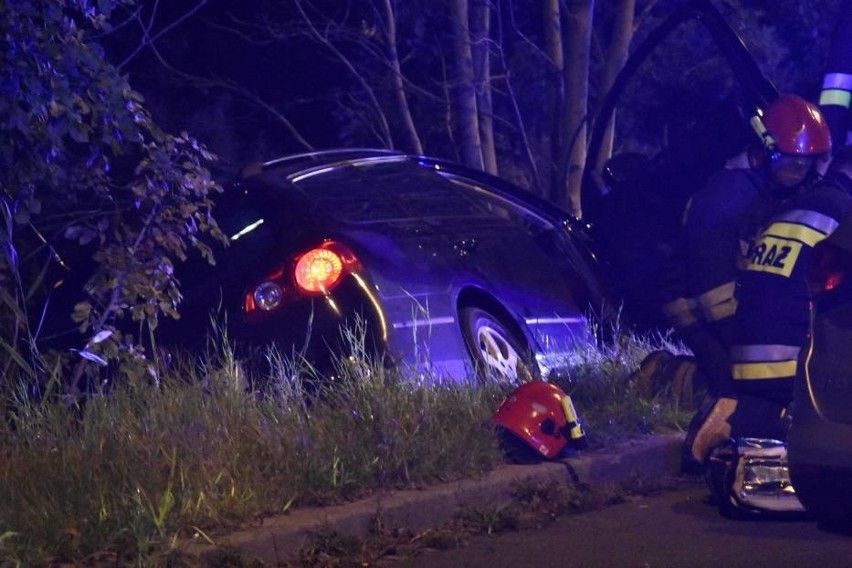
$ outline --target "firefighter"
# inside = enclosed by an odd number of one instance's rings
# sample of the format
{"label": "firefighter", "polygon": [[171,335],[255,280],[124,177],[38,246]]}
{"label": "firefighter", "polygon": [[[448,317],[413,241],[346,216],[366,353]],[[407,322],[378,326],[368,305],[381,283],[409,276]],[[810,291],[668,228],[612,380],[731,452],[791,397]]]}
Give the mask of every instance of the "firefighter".
{"label": "firefighter", "polygon": [[705,186],[694,193],[684,216],[681,289],[684,293],[664,305],[664,312],[684,342],[693,352],[699,369],[706,381],[709,397],[696,414],[690,426],[684,448],[684,470],[700,472],[706,453],[703,440],[695,440],[706,424],[714,424],[730,415],[730,406],[737,392],[731,372],[730,351],[736,331],[735,314],[737,310],[736,281],[740,259],[744,257],[755,232],[780,199],[793,193],[816,176],[820,160],[830,148],[828,128],[818,108],[796,95],[782,95],[751,120],[761,142],[728,163],[725,169],[711,177]]}
{"label": "firefighter", "polygon": [[833,36],[831,44],[819,102],[820,107],[830,127],[833,147],[840,148],[849,141],[849,131],[852,126],[852,121],[850,115],[850,103],[852,103],[852,4],[843,3],[838,16],[838,23]]}
{"label": "firefighter", "polygon": [[736,396],[718,401],[714,419],[706,422],[697,433],[692,450],[696,459],[701,458],[714,447],[732,437],[747,437],[786,440],[786,422],[783,418],[792,399],[793,384],[799,365],[809,326],[809,294],[805,274],[814,246],[833,232],[843,218],[852,211],[852,146],[845,146],[837,151],[825,176],[782,202],[748,250],[738,282],[737,330],[731,350],[732,372]]}

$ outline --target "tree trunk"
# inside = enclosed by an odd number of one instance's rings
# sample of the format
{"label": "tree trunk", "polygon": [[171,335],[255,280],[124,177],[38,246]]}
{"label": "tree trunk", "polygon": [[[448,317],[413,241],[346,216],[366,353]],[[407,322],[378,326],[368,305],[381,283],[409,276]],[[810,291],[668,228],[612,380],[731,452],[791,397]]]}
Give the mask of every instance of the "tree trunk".
{"label": "tree trunk", "polygon": [[394,148],[392,133],[383,109],[369,80],[358,68],[350,57],[329,37],[325,35],[324,31],[306,10],[303,0],[294,0],[293,4],[307,28],[311,37],[320,45],[324,47],[350,72],[356,83],[360,85],[370,104],[371,110],[375,115],[377,135],[385,147]]}
{"label": "tree trunk", "polygon": [[546,168],[543,178],[547,185],[549,196],[555,201],[560,202],[559,196],[562,191],[563,183],[562,178],[555,167],[560,161],[560,157],[564,141],[562,135],[562,121],[559,117],[563,117],[565,110],[565,97],[563,73],[564,65],[564,59],[560,10],[560,0],[544,0],[543,5],[544,9],[543,18],[545,41],[545,50],[547,70],[547,114],[552,117],[549,138],[549,155],[543,167]]}
{"label": "tree trunk", "polygon": [[470,27],[472,59],[478,116],[480,138],[482,147],[482,155],[485,171],[492,174],[497,175],[498,171],[493,125],[493,110],[491,86],[490,61],[490,0],[472,0],[470,7]]}
{"label": "tree trunk", "polygon": [[481,140],[479,134],[478,111],[474,81],[472,54],[469,27],[469,13],[468,0],[450,0],[453,20],[454,58],[456,75],[454,88],[457,111],[457,121],[459,134],[460,156],[463,163],[467,166],[482,170],[484,165],[482,155]]}
{"label": "tree trunk", "polygon": [[564,175],[563,191],[556,202],[568,208],[577,218],[582,215],[580,192],[586,153],[586,124],[585,119],[588,108],[588,86],[591,34],[594,0],[565,0],[567,52],[564,68],[567,101],[562,131],[562,135],[564,139],[560,172]]}
{"label": "tree trunk", "polygon": [[[617,0],[616,2],[611,39],[607,49],[600,85],[602,95],[608,93],[627,58],[631,41],[633,36],[634,26],[635,0]],[[612,155],[616,117],[614,111],[609,120],[598,158],[598,162],[595,166],[598,170],[602,168],[604,164]]]}
{"label": "tree trunk", "polygon": [[423,154],[422,144],[413,120],[409,107],[400,64],[397,46],[396,17],[393,0],[384,0],[386,19],[387,46],[389,62],[393,76],[393,86],[399,112],[402,119],[406,137],[408,141],[409,149],[418,154]]}

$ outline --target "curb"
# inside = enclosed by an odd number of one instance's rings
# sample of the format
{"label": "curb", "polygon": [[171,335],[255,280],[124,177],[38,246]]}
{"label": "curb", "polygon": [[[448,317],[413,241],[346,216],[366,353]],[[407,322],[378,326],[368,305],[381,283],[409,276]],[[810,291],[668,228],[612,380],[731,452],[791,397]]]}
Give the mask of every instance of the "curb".
{"label": "curb", "polygon": [[557,461],[532,465],[502,465],[477,480],[468,480],[440,485],[421,490],[406,490],[382,492],[363,500],[338,506],[298,509],[289,514],[263,519],[262,524],[217,537],[215,545],[190,543],[182,547],[185,552],[204,560],[217,556],[224,546],[273,565],[292,559],[320,530],[331,530],[342,535],[360,537],[366,536],[379,518],[384,527],[405,527],[417,532],[447,524],[461,508],[487,503],[497,503],[510,499],[517,483],[543,483],[555,481],[571,485],[583,483],[593,487],[623,483],[635,479],[674,475],[680,473],[680,453],[684,435],[663,435],[644,438]]}

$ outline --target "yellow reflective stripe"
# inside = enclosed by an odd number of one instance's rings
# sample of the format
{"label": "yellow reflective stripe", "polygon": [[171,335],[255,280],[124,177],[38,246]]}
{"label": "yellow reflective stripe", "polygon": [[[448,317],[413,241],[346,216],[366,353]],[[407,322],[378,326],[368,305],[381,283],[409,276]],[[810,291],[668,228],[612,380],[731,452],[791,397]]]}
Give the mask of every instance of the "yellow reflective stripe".
{"label": "yellow reflective stripe", "polygon": [[734,379],[739,380],[753,380],[778,379],[792,377],[796,375],[797,363],[796,359],[791,361],[750,363],[736,363],[732,365],[732,374]]}
{"label": "yellow reflective stripe", "polygon": [[565,395],[561,400],[562,407],[569,429],[569,434],[572,440],[582,439],[585,436],[574,406],[571,398],[569,395]]}
{"label": "yellow reflective stripe", "polygon": [[762,344],[758,345],[736,345],[731,348],[731,356],[735,361],[744,362],[786,361],[797,359],[801,350],[799,346],[795,346],[776,344]]}
{"label": "yellow reflective stripe", "polygon": [[849,91],[838,89],[826,89],[821,92],[819,100],[819,105],[824,106],[841,106],[847,108],[849,108],[852,101],[852,95]]}
{"label": "yellow reflective stripe", "polygon": [[731,281],[716,287],[701,294],[697,298],[698,303],[704,309],[723,303],[733,298],[735,293],[736,285],[734,281]]}
{"label": "yellow reflective stripe", "polygon": [[812,246],[826,238],[829,234],[804,225],[794,223],[782,222],[773,223],[763,234],[777,237],[799,241],[807,245]]}
{"label": "yellow reflective stripe", "polygon": [[698,322],[698,319],[694,313],[690,311],[685,312],[681,312],[674,314],[667,314],[667,321],[674,327],[680,329],[686,328]]}
{"label": "yellow reflective stripe", "polygon": [[662,309],[663,313],[671,324],[675,327],[680,328],[684,328],[697,322],[698,320],[693,310],[695,302],[686,298],[680,297],[664,305]]}
{"label": "yellow reflective stripe", "polygon": [[822,89],[843,89],[848,91],[852,91],[852,74],[842,73],[829,73],[824,75]]}
{"label": "yellow reflective stripe", "polygon": [[663,305],[663,313],[668,316],[677,314],[683,312],[691,311],[694,303],[684,297],[680,297]]}
{"label": "yellow reflective stripe", "polygon": [[705,319],[709,321],[717,321],[731,316],[736,312],[737,306],[737,302],[734,297],[736,285],[733,280],[701,294],[697,298],[698,304]]}
{"label": "yellow reflective stripe", "polygon": [[733,316],[736,312],[738,304],[735,298],[730,298],[730,299],[722,303],[707,307],[703,307],[703,313],[706,320],[711,321],[718,321],[728,317]]}
{"label": "yellow reflective stripe", "polygon": [[836,219],[828,215],[805,209],[795,209],[787,212],[778,217],[776,220],[796,223],[805,225],[817,231],[823,232],[827,235],[833,232],[839,224]]}

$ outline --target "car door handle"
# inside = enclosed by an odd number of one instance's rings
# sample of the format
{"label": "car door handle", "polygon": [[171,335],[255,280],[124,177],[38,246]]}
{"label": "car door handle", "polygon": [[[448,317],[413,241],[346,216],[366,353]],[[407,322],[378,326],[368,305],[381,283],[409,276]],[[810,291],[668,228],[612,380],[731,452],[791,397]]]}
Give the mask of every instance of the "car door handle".
{"label": "car door handle", "polygon": [[454,249],[458,255],[463,257],[468,255],[477,249],[478,244],[474,238],[469,238],[467,239],[463,239],[456,241],[453,245]]}

